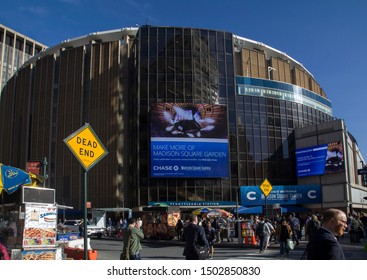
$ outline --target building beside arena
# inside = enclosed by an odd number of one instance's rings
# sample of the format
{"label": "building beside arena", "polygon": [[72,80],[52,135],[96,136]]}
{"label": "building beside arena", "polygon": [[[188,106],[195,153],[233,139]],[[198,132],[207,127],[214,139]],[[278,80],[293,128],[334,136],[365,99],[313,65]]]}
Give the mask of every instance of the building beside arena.
{"label": "building beside arena", "polygon": [[23,64],[26,61],[31,57],[39,53],[48,47],[1,24],[0,23],[0,91],[4,87],[6,83],[12,76]]}
{"label": "building beside arena", "polygon": [[[266,177],[274,188],[267,199],[269,204],[290,211],[301,209],[319,209],[332,206],[346,210],[367,208],[362,198],[367,197],[366,188],[356,170],[363,168],[363,160],[356,141],[346,129],[344,122],[333,117],[331,102],[313,75],[302,64],[283,52],[261,43],[224,31],[191,28],[143,26],[95,33],[65,41],[42,52],[27,61],[8,82],[2,91],[0,109],[0,134],[6,136],[0,139],[0,159],[2,163],[24,168],[28,160],[48,160],[48,187],[56,189],[56,202],[65,205],[71,205],[77,209],[83,209],[84,170],[62,141],[88,122],[108,151],[108,155],[88,172],[88,198],[93,208],[114,207],[129,207],[137,210],[144,206],[162,203],[179,207],[183,210],[207,206],[233,208],[237,205],[252,207],[263,205],[264,199],[259,187]],[[310,171],[311,158],[319,160],[318,171]]]}

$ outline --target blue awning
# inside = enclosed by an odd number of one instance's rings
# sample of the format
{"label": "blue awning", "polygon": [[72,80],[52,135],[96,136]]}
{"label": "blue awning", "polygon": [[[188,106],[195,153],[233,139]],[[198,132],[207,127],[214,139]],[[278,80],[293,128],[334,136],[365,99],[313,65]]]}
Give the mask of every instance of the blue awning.
{"label": "blue awning", "polygon": [[287,205],[285,206],[281,206],[282,213],[293,213],[291,212],[298,213],[303,213],[308,212],[311,210],[303,207],[292,205]]}
{"label": "blue awning", "polygon": [[[284,213],[303,213],[308,212],[311,210],[300,206],[292,205],[284,205],[286,206],[281,206],[281,212]],[[259,205],[261,206],[248,207],[240,206],[238,209],[238,214],[262,214],[263,212],[263,206]],[[234,208],[234,213],[236,213],[236,208]]]}
{"label": "blue awning", "polygon": [[[263,210],[263,208],[262,206],[246,207],[240,206],[238,209],[238,214],[262,214]],[[236,207],[234,210],[235,214],[236,212]]]}

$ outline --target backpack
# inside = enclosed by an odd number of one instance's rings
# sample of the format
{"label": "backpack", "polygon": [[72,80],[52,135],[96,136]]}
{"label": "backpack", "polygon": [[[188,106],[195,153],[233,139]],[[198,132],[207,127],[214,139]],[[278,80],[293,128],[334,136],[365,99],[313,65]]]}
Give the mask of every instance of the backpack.
{"label": "backpack", "polygon": [[258,224],[255,231],[255,234],[260,237],[264,235],[264,227],[265,223],[263,222],[262,222]]}
{"label": "backpack", "polygon": [[310,222],[309,220],[308,227],[308,232],[312,234],[313,233],[317,231],[319,229],[320,225],[317,221],[311,220]]}

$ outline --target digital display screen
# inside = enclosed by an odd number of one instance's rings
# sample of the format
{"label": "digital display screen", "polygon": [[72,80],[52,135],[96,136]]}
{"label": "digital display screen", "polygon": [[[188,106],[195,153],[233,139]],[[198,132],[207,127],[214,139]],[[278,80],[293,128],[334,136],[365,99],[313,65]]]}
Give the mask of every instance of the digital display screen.
{"label": "digital display screen", "polygon": [[345,170],[344,165],[344,158],[343,151],[342,142],[335,142],[331,143],[315,146],[299,149],[296,150],[297,177],[320,175],[342,172]]}
{"label": "digital display screen", "polygon": [[154,103],[151,108],[151,142],[150,147],[151,165],[150,167],[151,177],[181,177],[204,178],[229,178],[229,157],[228,144],[227,111],[226,106],[222,105],[184,103]]}

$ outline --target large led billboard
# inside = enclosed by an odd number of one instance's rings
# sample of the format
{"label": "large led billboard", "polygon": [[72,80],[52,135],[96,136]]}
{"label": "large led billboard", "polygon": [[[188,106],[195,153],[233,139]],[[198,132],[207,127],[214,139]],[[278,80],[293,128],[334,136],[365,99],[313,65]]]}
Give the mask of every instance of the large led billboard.
{"label": "large led billboard", "polygon": [[308,176],[321,175],[342,172],[344,171],[344,158],[343,151],[342,142],[334,142],[331,143],[315,146],[299,149],[296,150],[297,176],[300,177]]}
{"label": "large led billboard", "polygon": [[229,178],[229,172],[227,113],[226,106],[222,105],[182,103],[154,103],[151,107],[150,115],[151,119],[150,125],[151,129],[150,133],[151,137],[150,150],[150,164],[151,177],[180,177],[203,178]]}

